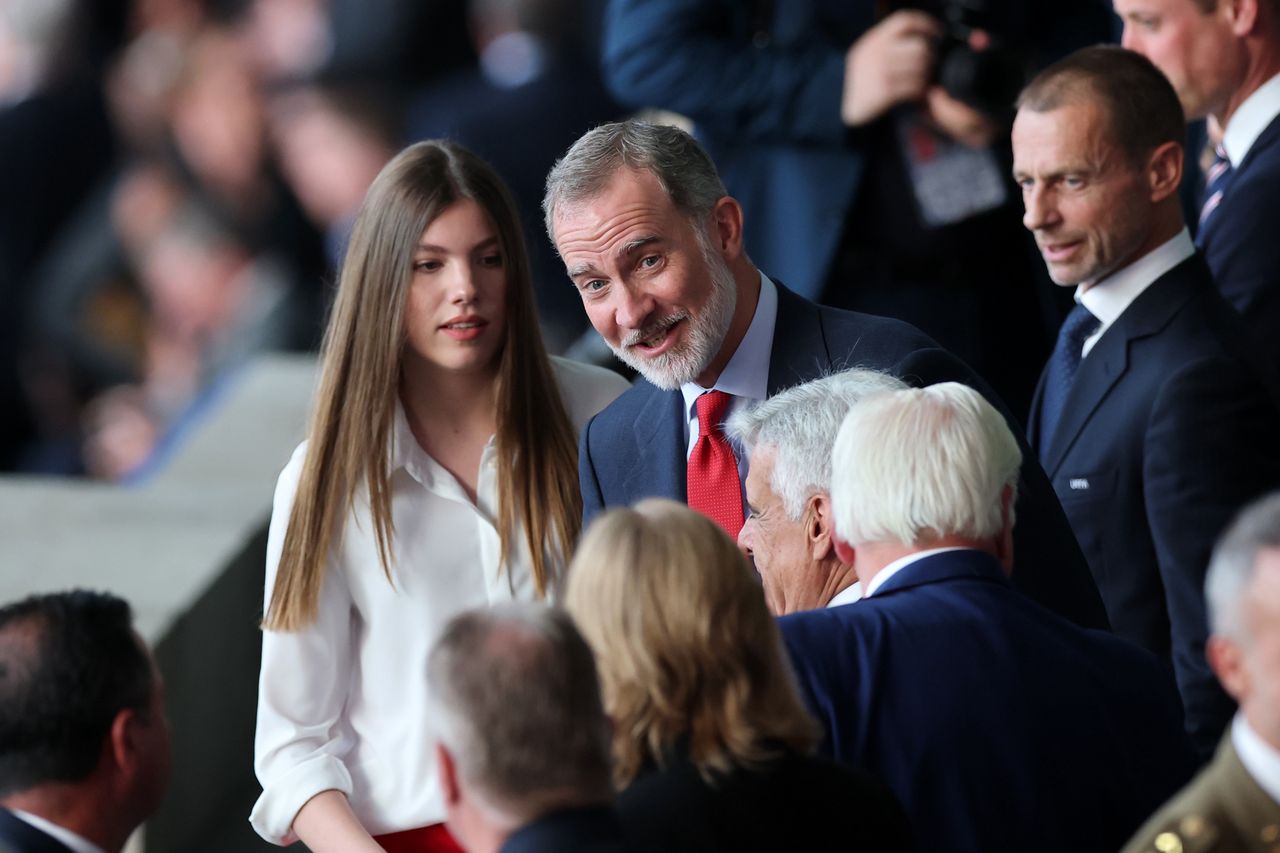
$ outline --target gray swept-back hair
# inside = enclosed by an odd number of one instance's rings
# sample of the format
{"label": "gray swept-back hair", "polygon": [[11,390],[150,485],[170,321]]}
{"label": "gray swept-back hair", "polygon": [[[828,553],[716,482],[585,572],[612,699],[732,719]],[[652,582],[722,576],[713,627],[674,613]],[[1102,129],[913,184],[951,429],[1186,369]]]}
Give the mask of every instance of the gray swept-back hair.
{"label": "gray swept-back hair", "polygon": [[616,173],[624,168],[652,173],[677,209],[700,222],[727,193],[710,157],[690,134],[674,126],[629,120],[601,125],[583,135],[552,168],[547,178],[543,207],[547,232],[554,242],[554,220],[558,209],[593,198],[601,192]]}
{"label": "gray swept-back hair", "polygon": [[974,389],[950,381],[922,388],[888,392],[868,397],[853,406],[840,429],[833,449],[832,502],[838,536],[854,546],[869,542],[894,542],[915,546],[935,538],[956,535],[983,542],[999,535],[1002,529],[1002,492],[1007,486],[1015,491],[1021,462],[1020,449],[1003,416]]}
{"label": "gray swept-back hair", "polygon": [[734,412],[725,426],[731,439],[747,450],[748,458],[760,447],[773,448],[775,456],[770,485],[782,502],[788,518],[797,522],[803,513],[805,502],[815,493],[830,493],[832,473],[831,455],[836,436],[851,406],[873,393],[905,389],[907,385],[889,374],[866,369],[854,368],[816,379],[787,389],[758,404]]}
{"label": "gray swept-back hair", "polygon": [[1211,631],[1240,640],[1248,640],[1248,634],[1243,618],[1243,606],[1260,551],[1280,548],[1280,492],[1256,501],[1244,509],[1220,538],[1213,551],[1206,578],[1205,587]]}
{"label": "gray swept-back hair", "polygon": [[439,739],[455,758],[462,779],[479,793],[483,802],[505,816],[524,823],[556,808],[607,802],[612,796],[610,727],[604,712],[593,654],[567,613],[545,605],[516,603],[464,612],[450,621],[428,657],[427,672],[431,717]]}

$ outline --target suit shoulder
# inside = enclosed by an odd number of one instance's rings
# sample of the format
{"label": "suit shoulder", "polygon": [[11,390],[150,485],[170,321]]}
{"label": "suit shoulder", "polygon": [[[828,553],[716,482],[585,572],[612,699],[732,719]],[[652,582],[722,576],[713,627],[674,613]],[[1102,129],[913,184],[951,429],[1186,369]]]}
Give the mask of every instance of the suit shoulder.
{"label": "suit shoulder", "polygon": [[907,322],[892,318],[818,305],[817,309],[825,335],[833,345],[852,348],[852,355],[856,357],[859,348],[890,348],[904,355],[909,352],[922,349],[940,349],[940,345],[922,331]]}
{"label": "suit shoulder", "polygon": [[571,421],[576,429],[581,429],[586,422],[609,405],[630,388],[630,383],[617,373],[606,368],[575,361],[558,356],[551,356],[550,360],[553,372]]}

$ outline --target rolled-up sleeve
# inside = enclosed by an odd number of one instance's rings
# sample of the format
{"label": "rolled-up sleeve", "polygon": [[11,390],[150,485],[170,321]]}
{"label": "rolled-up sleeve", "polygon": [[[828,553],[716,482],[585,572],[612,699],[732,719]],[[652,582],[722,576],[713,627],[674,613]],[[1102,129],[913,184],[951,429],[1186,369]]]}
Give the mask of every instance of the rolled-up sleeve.
{"label": "rolled-up sleeve", "polygon": [[[343,719],[351,677],[352,599],[343,574],[331,562],[325,574],[316,621],[298,632],[264,631],[255,742],[255,773],[264,790],[251,812],[250,821],[254,829],[267,841],[284,845],[298,840],[291,827],[299,809],[312,797],[326,790],[337,790],[351,796],[352,780],[344,759],[352,744]],[[305,453],[305,445],[299,447],[278,480],[268,538],[264,608],[269,605],[282,550],[284,537]]]}

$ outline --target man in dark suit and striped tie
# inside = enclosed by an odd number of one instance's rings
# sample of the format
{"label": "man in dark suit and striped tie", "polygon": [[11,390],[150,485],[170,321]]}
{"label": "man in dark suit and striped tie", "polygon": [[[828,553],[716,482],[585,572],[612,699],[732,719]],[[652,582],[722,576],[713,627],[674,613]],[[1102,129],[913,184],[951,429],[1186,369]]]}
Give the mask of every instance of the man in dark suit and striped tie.
{"label": "man in dark suit and striped tie", "polygon": [[1239,311],[1256,343],[1261,343],[1270,370],[1280,366],[1280,239],[1276,239],[1276,224],[1280,219],[1280,0],[1114,0],[1115,11],[1124,21],[1123,45],[1149,57],[1172,82],[1189,121],[1210,117],[1222,133],[1214,162],[1207,173],[1196,239],[1223,296]]}
{"label": "man in dark suit and striped tie", "polygon": [[1081,50],[1043,72],[1023,91],[1013,131],[1014,173],[1023,190],[1025,217],[1055,283],[1076,286],[1077,305],[1064,324],[1033,403],[1029,438],[1053,484],[1091,567],[1115,631],[1172,662],[1183,701],[1188,730],[1207,759],[1233,708],[1205,661],[1206,618],[1202,587],[1211,546],[1231,516],[1250,499],[1280,484],[1280,414],[1244,340],[1239,317],[1221,297],[1183,222],[1178,196],[1183,164],[1183,116],[1175,91],[1157,69],[1141,55],[1114,46]]}

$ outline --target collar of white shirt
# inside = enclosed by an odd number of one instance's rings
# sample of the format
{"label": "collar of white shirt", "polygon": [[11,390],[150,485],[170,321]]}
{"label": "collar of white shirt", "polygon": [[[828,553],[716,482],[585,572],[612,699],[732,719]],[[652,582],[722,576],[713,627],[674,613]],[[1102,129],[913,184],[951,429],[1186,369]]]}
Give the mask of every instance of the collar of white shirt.
{"label": "collar of white shirt", "polygon": [[16,809],[10,809],[11,813],[31,826],[55,839],[75,853],[105,853],[102,848],[73,832],[38,816]]}
{"label": "collar of white shirt", "polygon": [[1280,751],[1265,741],[1248,723],[1243,714],[1238,712],[1233,721],[1231,729],[1232,743],[1243,765],[1250,775],[1275,802],[1280,803]]}
{"label": "collar of white shirt", "polygon": [[758,401],[766,399],[768,392],[768,380],[771,352],[776,324],[778,299],[776,285],[761,272],[759,299],[750,326],[733,355],[712,388],[705,388],[692,381],[681,386],[686,412],[686,438],[689,445],[688,450],[692,451],[692,437],[697,435],[697,419],[695,405],[697,398],[709,390],[719,390],[734,396],[734,408],[746,401]]}
{"label": "collar of white shirt", "polygon": [[827,603],[826,607],[831,608],[858,601],[862,596],[862,584],[855,580],[852,584],[839,592]]}
{"label": "collar of white shirt", "polygon": [[1162,276],[1195,253],[1195,246],[1185,226],[1177,235],[1129,265],[1100,280],[1086,289],[1081,285],[1077,287],[1075,299],[1086,307],[1100,322],[1100,327],[1083,343],[1082,354],[1086,355],[1106,331],[1147,288]]}
{"label": "collar of white shirt", "polygon": [[1237,109],[1231,117],[1223,134],[1223,146],[1233,168],[1237,168],[1247,155],[1256,140],[1280,113],[1280,74],[1277,74],[1252,93]]}
{"label": "collar of white shirt", "polygon": [[955,546],[930,549],[906,555],[888,564],[877,573],[865,587],[863,598],[867,598],[875,594],[891,577],[910,565],[927,557],[950,551],[966,550]]}

